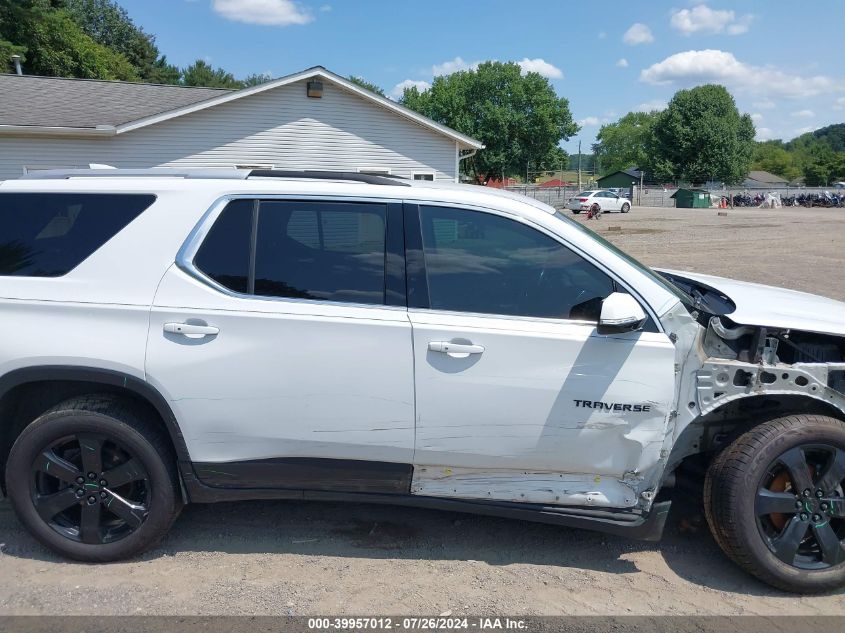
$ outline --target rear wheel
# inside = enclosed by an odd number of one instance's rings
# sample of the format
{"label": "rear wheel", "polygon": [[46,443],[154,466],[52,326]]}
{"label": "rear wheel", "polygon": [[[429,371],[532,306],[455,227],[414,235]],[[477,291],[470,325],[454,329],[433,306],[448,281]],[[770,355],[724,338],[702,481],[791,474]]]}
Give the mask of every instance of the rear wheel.
{"label": "rear wheel", "polygon": [[576,215],[581,213],[581,210],[579,209],[573,209],[572,212],[573,214],[577,214]]}
{"label": "rear wheel", "polygon": [[177,496],[175,463],[169,443],[159,430],[131,405],[108,395],[79,397],[63,402],[39,417],[22,432],[12,448],[6,467],[6,479],[10,500],[19,519],[40,542],[64,556],[84,561],[99,562],[114,560],[138,554],[156,543],[169,529],[179,512],[180,504]]}
{"label": "rear wheel", "polygon": [[621,211],[623,213],[628,213],[630,210],[630,204],[626,203],[625,202],[622,206]]}
{"label": "rear wheel", "polygon": [[845,586],[845,445],[845,423],[833,418],[817,415],[794,415],[771,420],[752,429],[734,441],[711,463],[705,482],[705,512],[714,537],[728,556],[746,570],[771,585],[791,592],[810,593],[826,591]]}

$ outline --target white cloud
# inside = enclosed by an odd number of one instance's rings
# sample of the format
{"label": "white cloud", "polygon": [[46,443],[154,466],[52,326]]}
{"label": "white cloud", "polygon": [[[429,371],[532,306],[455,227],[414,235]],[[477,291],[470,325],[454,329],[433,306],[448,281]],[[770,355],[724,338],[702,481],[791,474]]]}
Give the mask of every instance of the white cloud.
{"label": "white cloud", "polygon": [[690,9],[673,10],[670,21],[672,28],[687,36],[697,33],[708,34],[726,33],[732,35],[738,35],[748,32],[753,16],[749,14],[737,17],[733,10],[715,10],[702,3]]}
{"label": "white cloud", "polygon": [[578,125],[582,127],[598,126],[601,122],[599,118],[594,116],[589,116],[577,121]]}
{"label": "white cloud", "polygon": [[626,68],[629,66],[629,62],[624,58],[620,58],[615,64],[617,67],[622,68]]}
{"label": "white cloud", "polygon": [[640,104],[636,106],[635,111],[642,112],[661,111],[667,108],[668,104],[664,101],[660,100],[652,100]]}
{"label": "white cloud", "polygon": [[834,90],[836,85],[833,79],[825,76],[806,76],[792,75],[771,67],[759,67],[740,62],[731,53],[719,50],[693,50],[675,54],[641,71],[640,80],[655,85],[675,84],[690,85],[705,83],[720,83],[738,92],[759,93],[771,95],[775,94],[793,98],[809,97]]}
{"label": "white cloud", "polygon": [[752,105],[759,109],[772,109],[776,107],[776,103],[771,100],[766,99],[754,102]]}
{"label": "white cloud", "polygon": [[606,39],[607,35],[608,34],[604,31],[602,31],[598,33],[598,39]]}
{"label": "white cloud", "polygon": [[330,12],[332,11],[332,6],[327,4],[326,4],[319,6],[319,11],[323,13]]}
{"label": "white cloud", "polygon": [[229,20],[253,24],[282,26],[307,24],[314,19],[309,12],[292,0],[212,0],[212,6],[214,11]]}
{"label": "white cloud", "polygon": [[836,109],[845,109],[845,97],[839,97],[835,102],[833,108]]}
{"label": "white cloud", "polygon": [[808,109],[799,110],[790,113],[791,117],[802,118],[811,118],[815,116],[815,114],[812,110]]}
{"label": "white cloud", "polygon": [[769,140],[773,138],[773,132],[770,128],[764,127],[760,127],[756,129],[756,140],[761,141]]}
{"label": "white cloud", "polygon": [[760,121],[764,118],[762,114],[758,113],[754,113],[750,115],[752,120],[756,123]]}
{"label": "white cloud", "polygon": [[[557,67],[541,58],[529,59],[526,57],[516,63],[520,66],[523,75],[529,72],[536,72],[547,78],[558,79],[563,78],[563,72]],[[479,61],[466,62],[462,57],[458,56],[453,59],[442,63],[433,65],[430,71],[433,77],[449,75],[457,72],[469,70],[474,70],[483,62]]]}
{"label": "white cloud", "polygon": [[532,59],[525,58],[521,61],[517,62],[522,70],[522,74],[526,74],[529,72],[535,72],[546,78],[555,79],[563,79],[563,73],[560,69],[540,58]]}
{"label": "white cloud", "polygon": [[814,131],[816,128],[812,126],[805,126],[795,130],[795,134],[800,136],[801,135],[810,132]]}
{"label": "white cloud", "polygon": [[627,30],[623,36],[623,42],[630,45],[636,45],[650,43],[654,41],[653,35],[650,29],[647,25],[640,23],[635,23]]}
{"label": "white cloud", "polygon": [[421,92],[427,90],[431,87],[431,84],[425,81],[407,79],[395,85],[389,95],[395,99],[402,98],[405,88],[416,87]]}
{"label": "white cloud", "polygon": [[433,77],[448,75],[452,74],[456,72],[474,69],[481,63],[480,61],[468,62],[464,61],[459,55],[452,60],[439,64],[433,65],[431,68],[431,73]]}

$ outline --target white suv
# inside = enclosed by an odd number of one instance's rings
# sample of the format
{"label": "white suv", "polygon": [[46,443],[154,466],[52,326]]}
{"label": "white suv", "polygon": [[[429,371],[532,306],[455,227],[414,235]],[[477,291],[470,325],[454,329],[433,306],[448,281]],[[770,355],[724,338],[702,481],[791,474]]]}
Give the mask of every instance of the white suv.
{"label": "white suv", "polygon": [[777,587],[804,592],[827,590],[845,585],[845,304],[807,294],[685,273],[652,271],[553,209],[533,200],[481,188],[354,174],[260,171],[95,170],[38,174],[0,186],[0,460],[5,468],[4,489],[21,521],[42,543],[72,558],[102,562],[136,554],[156,542],[170,527],[183,503],[243,499],[324,499],[403,504],[512,517],[657,539],[667,516],[669,490],[684,473],[707,467],[704,496],[707,519],[719,544],[740,566]]}

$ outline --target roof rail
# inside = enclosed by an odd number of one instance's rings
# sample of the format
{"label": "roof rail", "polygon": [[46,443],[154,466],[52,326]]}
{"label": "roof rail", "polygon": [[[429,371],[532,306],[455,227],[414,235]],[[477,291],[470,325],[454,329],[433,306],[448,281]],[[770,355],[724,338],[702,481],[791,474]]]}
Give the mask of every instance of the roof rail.
{"label": "roof rail", "polygon": [[86,169],[80,168],[30,171],[19,179],[57,179],[115,177],[148,177],[198,179],[223,179],[242,180],[254,177],[289,179],[306,179],[353,181],[376,185],[397,186],[412,186],[399,176],[377,175],[356,172],[260,169],[249,169],[223,168],[190,168],[186,169],[164,168],[123,169],[107,168]]}
{"label": "roof rail", "polygon": [[376,175],[364,173],[309,170],[298,171],[269,169],[254,169],[249,172],[248,178],[256,177],[301,179],[340,180],[361,182],[374,185],[397,186],[412,186],[406,182],[402,182],[400,177],[387,175]]}
{"label": "roof rail", "polygon": [[250,172],[231,168],[202,168],[184,169],[160,168],[124,169],[107,168],[103,169],[88,169],[76,168],[74,169],[62,169],[40,170],[31,171],[19,177],[19,179],[60,179],[109,177],[114,178],[137,177],[199,179],[232,179],[241,180],[246,179]]}

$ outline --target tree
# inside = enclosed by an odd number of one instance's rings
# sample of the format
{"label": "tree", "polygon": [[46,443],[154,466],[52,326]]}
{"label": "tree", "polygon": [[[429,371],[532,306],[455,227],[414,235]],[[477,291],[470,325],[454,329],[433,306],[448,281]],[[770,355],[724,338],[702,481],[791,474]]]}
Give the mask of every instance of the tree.
{"label": "tree", "polygon": [[741,182],[746,176],[750,167],[754,146],[755,128],[749,115],[740,115],[732,96],[725,87],[718,85],[705,85],[676,92],[665,111],[658,113],[648,153],[649,163],[644,166],[651,177],[701,183],[712,180],[733,184]]}
{"label": "tree", "polygon": [[273,77],[265,72],[260,74],[251,74],[241,81],[242,87],[247,87],[259,85],[272,81]]}
{"label": "tree", "polygon": [[606,174],[628,168],[646,166],[649,162],[649,158],[647,148],[651,141],[654,125],[658,117],[659,112],[630,112],[614,123],[603,125],[597,135],[597,143],[593,145],[593,150],[600,163],[602,173]]}
{"label": "tree", "polygon": [[407,107],[483,142],[485,148],[463,163],[464,169],[471,169],[482,176],[523,175],[529,170],[559,169],[562,156],[558,144],[576,133],[579,127],[573,122],[567,99],[558,97],[547,79],[532,71],[523,76],[517,63],[484,62],[475,69],[435,78],[430,89],[420,92],[416,87],[406,88],[401,101]]}
{"label": "tree", "polygon": [[237,80],[233,75],[220,68],[215,69],[209,64],[203,60],[198,60],[182,71],[182,83],[187,86],[235,89],[241,88],[243,84]]}
{"label": "tree", "polygon": [[86,34],[98,43],[124,56],[135,68],[140,80],[156,83],[178,83],[180,76],[179,69],[167,63],[155,44],[155,38],[134,24],[125,9],[116,4],[113,0],[66,0],[69,13]]}
{"label": "tree", "polygon": [[782,177],[791,182],[799,178],[802,172],[796,153],[787,151],[780,140],[774,140],[757,143],[754,150],[752,169],[767,171]]}
{"label": "tree", "polygon": [[383,97],[385,96],[383,89],[359,76],[350,75],[348,78],[351,82],[359,86]]}
{"label": "tree", "polygon": [[136,70],[124,55],[96,42],[76,23],[62,0],[0,0],[0,47],[9,50],[12,46],[23,56],[29,73],[48,76],[131,80],[139,79]]}

